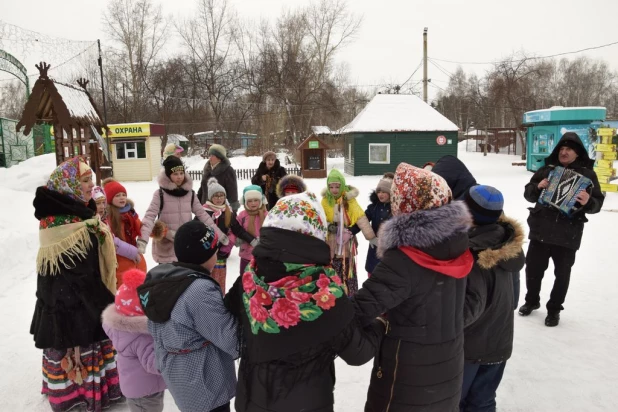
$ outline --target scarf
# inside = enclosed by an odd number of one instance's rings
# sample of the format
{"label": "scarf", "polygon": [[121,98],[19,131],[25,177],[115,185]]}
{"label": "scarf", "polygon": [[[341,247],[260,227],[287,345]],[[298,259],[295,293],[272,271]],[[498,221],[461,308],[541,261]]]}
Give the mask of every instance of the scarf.
{"label": "scarf", "polygon": [[225,204],[218,206],[219,205],[214,205],[211,201],[207,201],[204,206],[205,210],[212,212],[213,221],[218,222],[218,218],[223,214],[225,214],[225,218],[224,222],[225,224],[225,228],[229,228],[231,225],[232,212],[228,205],[226,200]]}
{"label": "scarf", "polygon": [[458,279],[466,277],[470,272],[474,263],[474,259],[469,249],[456,258],[449,260],[439,260],[420,250],[410,246],[403,246],[399,248],[413,261],[423,267],[442,274],[448,276]]}
{"label": "scarf", "polygon": [[125,208],[120,209],[123,234],[124,238],[123,240],[132,245],[137,247],[136,241],[137,237],[139,237],[141,233],[141,222],[136,212],[128,205],[130,210],[124,211]]}
{"label": "scarf", "polygon": [[90,168],[81,157],[73,157],[58,165],[51,174],[47,183],[46,187],[50,190],[66,195],[74,200],[84,202],[85,200],[85,195],[82,190],[80,180],[81,177],[93,174]]}
{"label": "scarf", "polygon": [[85,258],[92,245],[90,233],[94,233],[98,239],[99,265],[102,280],[105,285],[112,293],[116,294],[116,252],[112,235],[108,227],[97,217],[83,220],[76,216],[62,215],[46,217],[40,220],[39,240],[40,246],[37,256],[37,272],[42,276],[59,274],[62,266],[69,269],[75,264],[75,260]]}
{"label": "scarf", "polygon": [[271,334],[277,334],[281,332],[281,328],[289,329],[298,325],[302,322],[312,322],[321,317],[324,313],[337,305],[337,299],[345,298],[342,282],[332,267],[309,264],[284,263],[286,276],[271,282],[265,282],[263,277],[257,276],[255,259],[253,258],[242,277],[243,294],[242,298],[246,313],[250,323],[252,335],[256,335],[261,331]]}
{"label": "scarf", "polygon": [[247,231],[250,234],[254,237],[259,237],[259,232],[257,235],[255,232],[255,217],[259,215],[260,228],[263,223],[265,219],[266,215],[266,209],[263,203],[260,208],[254,211],[246,209],[248,216],[249,214],[249,219]]}

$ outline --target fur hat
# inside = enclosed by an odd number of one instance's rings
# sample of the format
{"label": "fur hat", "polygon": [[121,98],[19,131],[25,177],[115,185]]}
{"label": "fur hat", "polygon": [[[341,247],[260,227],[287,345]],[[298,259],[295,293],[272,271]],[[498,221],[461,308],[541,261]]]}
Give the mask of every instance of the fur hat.
{"label": "fur hat", "polygon": [[226,159],[227,155],[227,151],[226,151],[225,147],[219,144],[215,144],[211,145],[208,151],[208,156],[213,155],[222,160]]}
{"label": "fur hat", "polygon": [[127,194],[126,188],[119,182],[112,178],[107,178],[102,181],[103,190],[104,189],[108,204],[112,204],[113,198],[119,193],[123,193]]}
{"label": "fur hat", "polygon": [[170,143],[165,146],[163,153],[163,158],[165,159],[170,156],[183,152],[184,150],[181,146],[177,145],[174,143]]}
{"label": "fur hat", "polygon": [[144,316],[144,315],[137,292],[137,287],[143,284],[146,276],[146,273],[138,269],[132,269],[125,271],[122,275],[123,283],[117,290],[115,298],[115,309],[121,314],[127,316]]}
{"label": "fur hat", "polygon": [[169,179],[173,172],[181,171],[185,171],[184,165],[181,159],[175,156],[168,156],[163,163],[163,167],[164,167],[166,175]]}
{"label": "fur hat", "polygon": [[269,212],[263,223],[262,227],[273,227],[298,232],[325,241],[327,232],[327,222],[325,213],[314,193],[309,192],[302,193],[286,196],[278,200],[276,204]]}
{"label": "fur hat", "polygon": [[[383,177],[378,183],[376,187],[376,193],[381,192],[388,193],[390,196],[391,192],[391,187],[393,182],[393,178],[391,177],[392,178]],[[394,176],[391,172],[390,175]]]}
{"label": "fur hat", "polygon": [[391,209],[393,215],[397,215],[409,213],[419,210],[423,210],[441,207],[451,202],[452,198],[452,193],[448,185],[444,179],[438,175],[430,171],[418,168],[409,164],[401,162],[397,168],[392,186],[391,201]]}
{"label": "fur hat", "polygon": [[214,229],[206,225],[202,222],[198,220],[191,220],[178,228],[174,237],[174,251],[179,262],[186,263],[190,263],[200,265],[209,260],[217,251],[217,246],[218,238]]}
{"label": "fur hat", "polygon": [[502,214],[504,202],[503,196],[501,192],[492,186],[478,185],[470,188],[466,194],[464,199],[473,217],[475,223],[479,225],[496,223]]}
{"label": "fur hat", "polygon": [[276,161],[277,157],[275,153],[271,151],[268,151],[264,153],[262,158],[264,162],[270,157],[273,157]]}
{"label": "fur hat", "polygon": [[249,185],[243,189],[242,203],[246,206],[247,199],[248,200],[256,199],[262,201],[260,206],[265,204],[264,196],[261,187],[257,185]]}
{"label": "fur hat", "polygon": [[95,186],[92,190],[92,198],[97,202],[101,200],[106,201],[106,196],[103,188],[99,186]]}
{"label": "fur hat", "polygon": [[224,187],[220,184],[219,184],[217,179],[214,177],[210,177],[208,180],[207,184],[208,190],[208,201],[212,201],[213,196],[217,193],[223,193],[226,197],[226,191]]}
{"label": "fur hat", "polygon": [[282,177],[279,181],[276,188],[276,193],[277,197],[281,198],[285,196],[285,191],[294,191],[298,193],[306,192],[307,188],[302,177],[294,175],[289,174]]}

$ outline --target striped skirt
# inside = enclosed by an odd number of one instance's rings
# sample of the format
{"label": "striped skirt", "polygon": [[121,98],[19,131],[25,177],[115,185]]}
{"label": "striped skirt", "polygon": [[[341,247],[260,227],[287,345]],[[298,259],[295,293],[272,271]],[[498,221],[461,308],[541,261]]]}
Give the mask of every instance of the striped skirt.
{"label": "striped skirt", "polygon": [[211,273],[211,277],[217,281],[221,288],[223,295],[225,295],[226,291],[225,287],[226,285],[226,278],[227,272],[226,265],[227,259],[217,259],[216,263]]}
{"label": "striped skirt", "polygon": [[54,412],[62,412],[67,411],[79,405],[84,405],[89,412],[102,410],[115,401],[123,399],[119,384],[119,378],[115,358],[115,351],[110,340],[104,340],[85,347],[80,347],[81,362],[89,373],[80,385],[69,379],[66,373],[61,366],[61,362],[67,351],[65,350],[47,349],[43,350],[43,380],[42,393],[48,396],[51,407]]}

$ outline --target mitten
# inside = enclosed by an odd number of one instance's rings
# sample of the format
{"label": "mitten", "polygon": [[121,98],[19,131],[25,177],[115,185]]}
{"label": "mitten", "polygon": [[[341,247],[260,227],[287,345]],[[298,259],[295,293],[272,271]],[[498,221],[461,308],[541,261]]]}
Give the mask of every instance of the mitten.
{"label": "mitten", "polygon": [[255,238],[255,239],[251,241],[250,245],[253,247],[256,247],[259,243],[259,238]]}
{"label": "mitten", "polygon": [[219,236],[219,243],[223,245],[228,245],[229,243],[229,238],[224,234],[223,234]]}
{"label": "mitten", "polygon": [[243,242],[240,238],[236,238],[235,242],[235,246],[239,248],[240,248]]}
{"label": "mitten", "polygon": [[175,237],[176,231],[174,230],[170,230],[168,229],[165,238],[173,242]]}
{"label": "mitten", "polygon": [[141,239],[138,239],[137,242],[137,247],[140,254],[144,254],[146,250],[147,242]]}
{"label": "mitten", "polygon": [[372,247],[374,248],[378,246],[378,237],[375,237],[369,241],[370,245],[370,247]]}

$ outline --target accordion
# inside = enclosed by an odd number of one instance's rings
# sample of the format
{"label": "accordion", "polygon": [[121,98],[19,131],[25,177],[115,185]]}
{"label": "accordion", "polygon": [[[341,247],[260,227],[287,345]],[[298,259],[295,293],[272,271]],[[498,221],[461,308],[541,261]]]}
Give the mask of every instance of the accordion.
{"label": "accordion", "polygon": [[572,170],[557,165],[550,173],[548,177],[549,182],[549,186],[542,190],[541,194],[538,200],[540,204],[551,206],[556,208],[565,215],[570,216],[573,214],[575,205],[577,201],[576,197],[580,192],[585,191],[588,187],[593,185],[592,181],[588,178]]}

